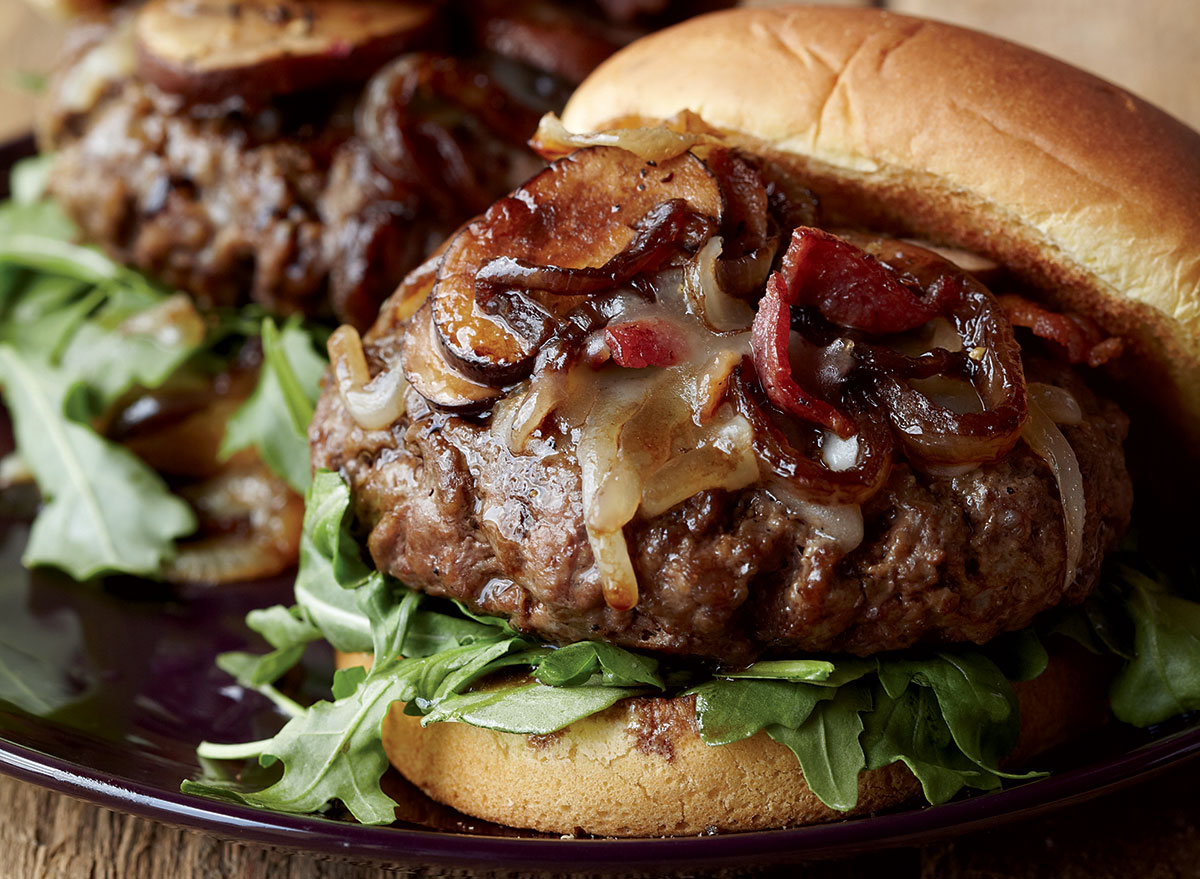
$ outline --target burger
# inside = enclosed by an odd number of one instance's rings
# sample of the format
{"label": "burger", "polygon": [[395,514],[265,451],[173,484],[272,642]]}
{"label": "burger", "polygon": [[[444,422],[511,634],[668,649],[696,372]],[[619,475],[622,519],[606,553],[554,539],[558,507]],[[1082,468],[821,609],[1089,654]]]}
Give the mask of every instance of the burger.
{"label": "burger", "polygon": [[57,567],[80,579],[120,573],[173,581],[222,582],[263,578],[294,567],[309,466],[305,432],[324,367],[323,342],[337,320],[365,328],[398,282],[456,227],[526,178],[540,163],[525,144],[543,112],[560,107],[571,85],[622,43],[684,13],[667,2],[518,3],[369,0],[152,0],[134,5],[87,0],[51,4],[72,17],[64,54],[48,79],[37,128],[41,157],[19,167],[0,228],[1,381],[16,430],[18,451],[0,481],[7,485],[35,481],[42,501],[25,561]]}
{"label": "burger", "polygon": [[334,318],[365,328],[374,319],[380,303],[441,239],[528,176],[537,165],[525,145],[542,112],[558,109],[572,86],[619,45],[681,13],[665,2],[595,3],[401,2],[397,0],[213,0],[154,0],[114,6],[110,15],[80,17],[45,99],[39,133],[42,149],[60,156],[50,190],[90,240],[121,261],[214,305],[257,303],[273,313]]}
{"label": "burger", "polygon": [[[256,758],[279,775],[265,788],[239,779],[187,781],[183,789],[287,811],[313,811],[339,800],[360,822],[389,823],[396,812],[377,784],[389,764],[433,798],[487,820],[552,833],[651,836],[794,826],[1028,780],[1035,755],[1115,716],[1143,727],[1200,707],[1194,643],[1200,610],[1152,547],[1181,509],[1151,486],[1168,460],[1177,495],[1194,475],[1200,365],[1200,136],[1132,96],[1042,55],[981,34],[871,9],[798,7],[717,12],[637,41],[600,66],[534,140],[549,165],[446,241],[428,267],[404,280],[365,336],[344,325],[328,341],[331,364],[309,433],[315,474],[307,505],[295,605],[254,612],[249,621],[275,648],[266,656],[226,655],[222,666],[293,715],[279,735],[259,743],[202,745],[202,758]],[[320,639],[341,651],[331,700],[298,706],[276,685],[309,643]],[[1138,481],[1138,536],[1129,536]]]}

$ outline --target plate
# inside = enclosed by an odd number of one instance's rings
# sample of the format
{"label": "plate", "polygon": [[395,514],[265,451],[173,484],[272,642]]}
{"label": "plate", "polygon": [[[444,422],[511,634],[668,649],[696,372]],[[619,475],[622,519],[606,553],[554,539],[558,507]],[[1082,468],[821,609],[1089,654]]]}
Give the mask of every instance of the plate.
{"label": "plate", "polygon": [[[397,776],[385,779],[404,820],[391,827],[367,827],[340,818],[279,814],[181,794],[178,784],[201,771],[194,751],[200,740],[245,741],[269,735],[283,722],[266,699],[237,687],[213,662],[221,651],[266,648],[242,622],[248,609],[291,601],[289,579],[228,586],[175,589],[131,579],[114,579],[102,585],[79,584],[52,572],[28,572],[19,564],[28,529],[22,519],[0,516],[0,771],[100,805],[233,839],[405,866],[433,865],[493,869],[628,871],[668,865],[677,870],[754,866],[861,853],[888,847],[936,841],[1061,809],[1149,778],[1200,753],[1200,719],[1180,721],[1144,733],[1115,726],[1055,759],[1051,776],[997,793],[966,797],[951,803],[800,829],[668,839],[630,840],[548,837],[471,820],[429,800]],[[0,171],[30,148],[29,141],[0,148]],[[310,664],[326,667],[332,658],[317,654]]]}
{"label": "plate", "polygon": [[[178,783],[200,771],[194,750],[200,740],[237,741],[266,736],[282,722],[267,700],[239,688],[213,664],[216,655],[224,650],[265,648],[242,622],[248,609],[289,600],[288,580],[164,592],[165,587],[129,579],[99,585],[79,584],[54,573],[25,571],[18,562],[28,529],[20,520],[0,520],[0,676],[15,665],[32,684],[23,690],[0,684],[0,771],[105,806],[235,839],[397,864],[526,869],[636,869],[669,863],[675,868],[781,863],[937,840],[1066,807],[1144,779],[1200,753],[1200,722],[1141,734],[1116,728],[1050,777],[997,793],[975,796],[943,805],[794,830],[650,840],[567,839],[545,837],[475,821],[434,804],[398,778],[389,780],[406,821],[393,827],[368,827],[335,818],[279,814],[183,795]],[[328,664],[329,656],[316,656],[314,665]]]}

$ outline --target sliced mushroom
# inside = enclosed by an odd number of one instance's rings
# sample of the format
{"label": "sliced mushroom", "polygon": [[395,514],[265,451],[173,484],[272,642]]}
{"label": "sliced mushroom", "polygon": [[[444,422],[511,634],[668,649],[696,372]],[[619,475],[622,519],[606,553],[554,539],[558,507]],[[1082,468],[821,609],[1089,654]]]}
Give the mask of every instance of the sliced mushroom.
{"label": "sliced mushroom", "polygon": [[406,379],[429,403],[443,410],[462,412],[480,411],[489,407],[502,395],[499,389],[473,382],[451,367],[443,357],[440,345],[433,328],[431,304],[427,302],[416,313],[408,324],[401,356],[401,364]]}
{"label": "sliced mushroom", "polygon": [[648,162],[622,149],[596,146],[558,160],[511,195],[497,202],[483,217],[465,229],[448,248],[431,295],[433,324],[447,359],[462,373],[502,384],[521,379],[531,367],[542,338],[535,332],[539,319],[556,317],[579,303],[580,296],[562,295],[507,297],[508,312],[487,309],[478,296],[477,275],[486,264],[500,257],[533,265],[574,269],[602,267],[634,239],[639,221],[663,202],[682,199],[694,213],[719,222],[725,205],[719,182],[701,160],[688,152],[661,163]]}
{"label": "sliced mushroom", "polygon": [[161,88],[198,102],[215,102],[237,97],[254,107],[274,97],[336,82],[363,81],[390,59],[421,44],[433,26],[439,4],[385,0],[150,0],[137,10],[135,27],[140,73]]}

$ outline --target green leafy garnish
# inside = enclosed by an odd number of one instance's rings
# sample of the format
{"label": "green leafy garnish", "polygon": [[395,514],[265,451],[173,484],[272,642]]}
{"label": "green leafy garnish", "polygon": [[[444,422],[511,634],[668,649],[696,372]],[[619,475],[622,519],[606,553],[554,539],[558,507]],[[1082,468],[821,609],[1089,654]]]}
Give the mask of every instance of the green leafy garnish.
{"label": "green leafy garnish", "polygon": [[12,199],[0,205],[0,382],[17,430],[18,454],[31,470],[46,503],[35,525],[26,563],[58,567],[78,579],[120,571],[155,578],[174,554],[174,541],[195,531],[195,517],[149,468],[97,429],[118,406],[126,405],[143,393],[195,378],[205,381],[226,367],[230,340],[263,333],[263,366],[258,387],[228,425],[221,451],[225,457],[253,445],[267,466],[300,493],[309,485],[307,431],[326,361],[314,348],[314,333],[292,320],[279,327],[250,308],[240,313],[217,312],[201,317],[188,297],[166,290],[146,277],[111,260],[98,249],[77,245],[78,229],[44,193],[54,157],[44,156],[18,163],[11,174]]}
{"label": "green leafy garnish", "polygon": [[[77,615],[64,607],[50,612],[33,613],[30,608],[35,606],[31,578],[23,578],[0,591],[0,612],[7,622],[0,634],[0,700],[16,706],[25,712],[41,717],[50,715],[81,698],[91,682],[88,676],[82,676],[77,664],[85,649],[82,626]],[[11,528],[4,538],[0,550],[7,564],[20,552],[23,535]]]}
{"label": "green leafy garnish", "polygon": [[24,563],[57,567],[79,580],[117,571],[155,577],[174,553],[174,541],[196,529],[193,513],[146,464],[95,430],[95,421],[128,392],[159,387],[205,344],[204,326],[188,302],[175,298],[140,275],[122,267],[97,250],[72,244],[76,230],[57,206],[41,197],[51,160],[45,157],[17,164],[12,176],[13,199],[0,206],[0,381],[14,426],[18,454],[33,474],[45,503],[33,525]]}
{"label": "green leafy garnish", "polygon": [[91,427],[67,416],[67,401],[78,383],[68,384],[60,373],[6,345],[0,345],[0,375],[20,454],[37,481],[45,502],[32,527],[24,558],[26,565],[52,565],[81,580],[105,573],[121,571],[154,576],[173,555],[174,540],[195,530],[195,518],[185,503],[171,494],[158,476],[130,452],[101,438]]}
{"label": "green leafy garnish", "polygon": [[1123,721],[1138,726],[1148,726],[1186,712],[1200,710],[1200,605],[1171,593],[1165,584],[1127,566],[1120,566],[1117,574],[1127,587],[1126,607],[1134,625],[1133,659],[1128,662],[1112,684],[1111,697],[1114,714]]}
{"label": "green leafy garnish", "polygon": [[243,448],[254,446],[266,465],[299,493],[305,492],[310,482],[310,456],[307,435],[326,362],[314,349],[312,335],[296,321],[287,321],[281,331],[270,318],[265,318],[261,328],[263,363],[259,381],[250,398],[229,420],[219,454],[225,459]]}

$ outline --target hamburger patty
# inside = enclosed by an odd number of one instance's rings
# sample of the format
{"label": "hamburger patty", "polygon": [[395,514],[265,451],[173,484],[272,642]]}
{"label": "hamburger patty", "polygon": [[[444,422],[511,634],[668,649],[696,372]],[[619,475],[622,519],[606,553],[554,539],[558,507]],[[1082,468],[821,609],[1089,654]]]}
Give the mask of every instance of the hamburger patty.
{"label": "hamburger patty", "polygon": [[409,414],[388,430],[364,431],[353,422],[333,388],[326,388],[310,431],[314,466],[340,470],[351,484],[359,522],[369,530],[369,550],[378,568],[425,592],[459,599],[482,613],[506,616],[518,627],[559,643],[593,639],[740,664],[762,655],[832,651],[866,655],[920,643],[985,642],[999,633],[1024,627],[1040,612],[1063,602],[1080,602],[1097,583],[1101,561],[1128,525],[1133,495],[1122,448],[1128,421],[1115,404],[1094,396],[1068,369],[1047,366],[1043,379],[1070,388],[1086,413],[1081,425],[1061,427],[1076,453],[1088,493],[1082,556],[1073,583],[1066,585],[1063,513],[1052,472],[1022,443],[1001,460],[953,477],[930,477],[899,461],[886,484],[864,507],[865,540],[848,555],[762,489],[702,492],[655,519],[636,518],[625,530],[642,594],[634,611],[616,612],[606,605],[583,522],[579,465],[565,437],[542,437],[516,457],[480,423],[430,411],[416,393],[408,394]]}

